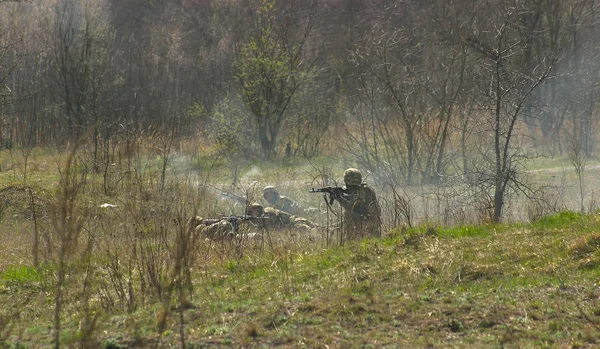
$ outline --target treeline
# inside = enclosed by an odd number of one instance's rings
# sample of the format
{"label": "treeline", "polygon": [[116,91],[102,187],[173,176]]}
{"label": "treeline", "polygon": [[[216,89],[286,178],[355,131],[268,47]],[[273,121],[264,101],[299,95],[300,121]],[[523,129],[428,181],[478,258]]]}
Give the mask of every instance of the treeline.
{"label": "treeline", "polygon": [[85,135],[94,141],[98,157],[117,135],[151,131],[179,138],[195,136],[232,156],[268,158],[299,155],[314,156],[326,152],[346,154],[382,180],[411,183],[437,181],[445,175],[457,173],[491,176],[496,186],[506,185],[526,145],[554,155],[576,150],[589,155],[594,149],[600,68],[597,0],[485,0],[481,1],[285,0],[34,0],[26,2],[0,2],[0,141],[4,147],[26,147],[64,144]]}

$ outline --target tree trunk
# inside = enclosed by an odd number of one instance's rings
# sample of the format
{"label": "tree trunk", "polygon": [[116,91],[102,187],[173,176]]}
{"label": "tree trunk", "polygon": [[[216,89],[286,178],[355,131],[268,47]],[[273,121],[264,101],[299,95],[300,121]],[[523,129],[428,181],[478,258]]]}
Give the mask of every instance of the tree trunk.
{"label": "tree trunk", "polygon": [[260,123],[259,128],[259,138],[263,155],[266,159],[270,159],[271,157],[271,153],[272,147],[271,142],[269,139],[267,129],[267,124],[266,120],[264,120]]}
{"label": "tree trunk", "polygon": [[504,189],[505,187],[501,182],[496,184],[494,195],[494,212],[492,218],[492,223],[496,224],[499,223],[502,216],[502,212],[504,201],[505,190]]}

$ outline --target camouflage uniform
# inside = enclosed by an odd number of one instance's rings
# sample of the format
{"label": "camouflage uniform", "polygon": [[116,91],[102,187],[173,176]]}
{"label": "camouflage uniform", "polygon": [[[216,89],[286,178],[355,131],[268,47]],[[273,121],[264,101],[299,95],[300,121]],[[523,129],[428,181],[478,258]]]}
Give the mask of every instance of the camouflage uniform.
{"label": "camouflage uniform", "polygon": [[281,196],[278,191],[274,186],[266,186],[263,190],[263,196],[266,201],[276,209],[286,212],[293,215],[298,215],[307,213],[311,213],[314,209],[305,209],[300,205],[292,200],[285,196]]}
{"label": "camouflage uniform", "polygon": [[195,226],[194,230],[197,235],[213,240],[223,240],[229,238],[233,238],[235,235],[235,230],[233,226],[230,222],[225,219],[223,219],[215,223],[208,225],[204,224],[203,218],[199,217],[193,218],[191,223]]}
{"label": "camouflage uniform", "polygon": [[345,238],[351,240],[370,236],[381,237],[381,210],[374,190],[369,186],[362,184],[362,176],[359,170],[351,168],[344,172],[344,181],[346,185],[346,195],[338,199],[344,210],[344,230]]}
{"label": "camouflage uniform", "polygon": [[247,214],[263,218],[257,223],[267,228],[278,229],[310,230],[318,225],[304,218],[295,216],[281,210],[271,207],[263,208],[259,203],[254,203],[249,206]]}

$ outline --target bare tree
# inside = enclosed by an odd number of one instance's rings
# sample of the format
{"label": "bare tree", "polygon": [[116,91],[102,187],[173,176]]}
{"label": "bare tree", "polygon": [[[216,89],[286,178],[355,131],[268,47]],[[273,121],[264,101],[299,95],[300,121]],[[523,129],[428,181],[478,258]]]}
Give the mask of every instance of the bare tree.
{"label": "bare tree", "polygon": [[[450,30],[452,18],[460,10],[442,1],[429,4],[413,2],[399,3],[384,10],[380,21],[373,26],[363,45],[353,52],[352,58],[360,73],[356,75],[356,95],[359,101],[354,114],[358,128],[349,129],[348,133],[352,146],[347,147],[351,154],[359,158],[362,165],[378,175],[383,180],[401,180],[412,184],[419,175],[422,182],[435,181],[446,172],[451,131],[455,125],[457,103],[464,103],[464,86],[468,53],[460,43],[460,37]],[[431,19],[425,22],[414,19],[422,17]]]}
{"label": "bare tree", "polygon": [[491,146],[491,156],[487,156],[487,149],[483,149],[484,158],[491,167],[488,178],[493,188],[494,208],[492,221],[496,223],[500,221],[507,191],[510,186],[521,189],[518,177],[520,160],[524,155],[515,144],[519,131],[517,122],[530,95],[545,81],[550,77],[551,70],[557,60],[556,52],[549,52],[536,61],[528,62],[533,68],[525,74],[520,67],[527,41],[515,34],[520,25],[516,20],[521,9],[511,1],[499,2],[484,2],[480,13],[496,13],[494,17],[486,22],[479,22],[482,27],[473,26],[471,35],[466,42],[470,47],[481,54],[482,60],[477,62],[482,81],[480,95],[476,97],[483,107],[492,138],[485,146]]}
{"label": "bare tree", "polygon": [[425,114],[427,106],[424,102],[425,93],[416,76],[407,72],[415,67],[408,63],[417,60],[414,49],[410,44],[410,32],[404,28],[383,28],[377,25],[370,34],[366,47],[355,52],[353,59],[361,71],[357,78],[357,96],[360,102],[354,112],[357,128],[349,128],[347,134],[350,140],[347,150],[360,160],[361,164],[374,173],[384,172],[380,178],[404,179],[408,183],[412,183],[415,172],[418,154],[418,128],[421,118]]}
{"label": "bare tree", "polygon": [[110,64],[110,49],[107,43],[110,34],[100,13],[101,9],[97,3],[87,2],[83,3],[73,0],[59,0],[55,8],[54,29],[51,39],[53,51],[52,63],[55,70],[52,81],[59,99],[63,107],[63,114],[66,121],[66,130],[70,136],[77,138],[89,126],[93,125],[97,128],[102,116],[101,108],[105,106],[106,100],[102,100],[108,87],[102,85],[105,81],[106,69]]}
{"label": "bare tree", "polygon": [[[12,23],[15,17],[18,17],[16,9],[12,11],[0,11],[0,148],[11,148],[13,139],[14,111],[14,102],[15,100],[14,87],[9,81],[17,67],[18,59],[17,49],[19,44],[22,43],[23,37],[19,32],[19,29]],[[4,120],[8,110],[12,110],[11,126],[7,131],[5,125],[9,123]]]}
{"label": "bare tree", "polygon": [[573,166],[578,179],[579,184],[580,204],[580,210],[583,214],[585,212],[585,208],[584,201],[585,197],[584,184],[585,186],[584,178],[585,170],[588,158],[587,154],[584,152],[582,142],[578,139],[573,138],[570,143],[569,150],[568,154],[569,160]]}

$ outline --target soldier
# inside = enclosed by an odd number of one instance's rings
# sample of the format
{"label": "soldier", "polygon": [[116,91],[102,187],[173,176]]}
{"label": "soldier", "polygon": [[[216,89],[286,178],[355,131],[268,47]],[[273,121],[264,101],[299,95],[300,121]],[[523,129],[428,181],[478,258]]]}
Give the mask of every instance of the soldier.
{"label": "soldier", "polygon": [[246,210],[246,214],[250,216],[256,217],[260,217],[263,216],[264,212],[264,209],[262,205],[256,202],[249,204]]}
{"label": "soldier", "polygon": [[262,218],[259,223],[266,227],[277,229],[285,229],[310,230],[318,226],[316,224],[304,218],[295,216],[281,210],[271,207],[263,208],[263,206],[258,203],[254,203],[248,206],[247,213],[248,215]]}
{"label": "soldier", "polygon": [[275,208],[286,212],[292,214],[297,214],[303,212],[303,209],[296,203],[292,200],[285,196],[281,196],[278,191],[274,186],[266,186],[263,190],[263,196],[266,201]]}
{"label": "soldier", "polygon": [[362,183],[362,176],[360,170],[353,168],[348,168],[344,174],[344,180],[346,187],[344,195],[335,197],[344,209],[344,232],[346,239],[355,239],[370,236],[381,237],[381,210],[377,200],[376,194],[372,188]]}
{"label": "soldier", "polygon": [[318,209],[312,208],[305,209],[297,203],[285,196],[280,195],[277,189],[273,186],[266,186],[263,190],[263,196],[266,201],[276,209],[283,211],[290,214],[295,215],[312,214],[318,212]]}
{"label": "soldier", "polygon": [[195,227],[195,232],[199,235],[212,240],[223,240],[227,238],[231,238],[235,236],[235,227],[226,219],[220,219],[213,223],[207,223],[201,216],[197,216],[190,219],[190,224]]}

